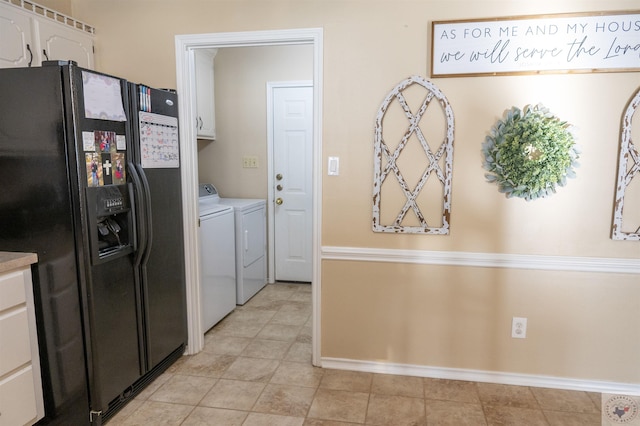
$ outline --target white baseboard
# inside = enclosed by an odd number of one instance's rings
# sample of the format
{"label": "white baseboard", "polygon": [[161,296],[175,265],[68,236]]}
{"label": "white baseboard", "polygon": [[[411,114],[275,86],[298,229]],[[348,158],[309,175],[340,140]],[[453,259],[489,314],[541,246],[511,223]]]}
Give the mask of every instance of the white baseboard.
{"label": "white baseboard", "polygon": [[405,364],[386,363],[336,358],[324,357],[320,360],[322,368],[409,376],[444,379],[490,383],[536,387],[595,392],[613,394],[640,395],[640,384],[609,382],[558,377],[499,372],[426,366]]}

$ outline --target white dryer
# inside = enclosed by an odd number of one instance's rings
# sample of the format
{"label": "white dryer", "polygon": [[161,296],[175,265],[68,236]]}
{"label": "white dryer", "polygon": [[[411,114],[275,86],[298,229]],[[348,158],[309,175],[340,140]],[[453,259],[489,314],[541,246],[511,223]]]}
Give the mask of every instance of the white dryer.
{"label": "white dryer", "polygon": [[199,231],[201,262],[201,294],[202,322],[203,330],[207,331],[236,308],[235,234],[233,207],[219,204],[219,197],[205,190],[200,186],[199,211],[200,224]]}
{"label": "white dryer", "polygon": [[267,276],[266,199],[220,198],[220,204],[234,207],[235,217],[236,251],[236,303],[241,306],[266,285]]}

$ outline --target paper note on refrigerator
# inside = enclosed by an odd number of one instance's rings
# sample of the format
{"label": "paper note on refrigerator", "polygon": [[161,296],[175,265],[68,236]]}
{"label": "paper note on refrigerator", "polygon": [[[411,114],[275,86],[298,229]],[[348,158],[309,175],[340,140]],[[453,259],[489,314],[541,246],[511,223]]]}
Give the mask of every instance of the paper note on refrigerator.
{"label": "paper note on refrigerator", "polygon": [[141,164],[143,168],[179,168],[179,149],[178,126],[177,118],[146,112],[139,112],[140,134],[140,142]]}
{"label": "paper note on refrigerator", "polygon": [[84,131],[82,132],[83,150],[84,151],[95,151],[95,137],[94,132]]}
{"label": "paper note on refrigerator", "polygon": [[123,105],[121,89],[121,80],[116,78],[84,71],[82,71],[83,85],[83,95],[85,114],[85,118],[115,121],[127,121]]}

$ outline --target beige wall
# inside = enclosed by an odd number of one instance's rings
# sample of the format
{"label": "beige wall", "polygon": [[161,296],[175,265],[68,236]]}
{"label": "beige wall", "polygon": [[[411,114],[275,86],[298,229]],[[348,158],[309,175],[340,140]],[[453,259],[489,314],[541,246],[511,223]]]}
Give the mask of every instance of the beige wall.
{"label": "beige wall", "polygon": [[[313,45],[297,45],[293,46],[245,47],[218,49],[215,59],[214,72],[215,78],[216,141],[198,141],[199,161],[199,182],[214,182],[222,197],[267,198],[267,126],[266,83],[272,82],[312,80]],[[243,156],[258,156],[258,168],[242,168]]]}
{"label": "beige wall", "polygon": [[36,3],[58,12],[68,15],[73,17],[71,0],[38,0]]}
{"label": "beige wall", "polygon": [[[542,0],[533,2],[460,0],[400,1],[212,1],[72,0],[74,16],[97,27],[97,68],[160,87],[175,87],[175,34],[313,27],[324,27],[323,165],[327,156],[340,156],[340,177],[323,177],[322,246],[334,246],[639,259],[640,245],[636,242],[615,242],[609,239],[615,183],[619,128],[622,112],[639,85],[639,73],[625,73],[432,79],[450,100],[456,119],[451,228],[450,236],[374,234],[371,230],[371,201],[373,170],[373,126],[377,110],[387,93],[400,81],[414,74],[428,77],[429,25],[431,20],[573,12],[637,9],[637,0],[585,1]],[[434,266],[325,260],[322,264],[322,356],[330,357],[625,382],[640,384],[639,364],[640,304],[639,275]],[[578,128],[579,143],[583,152],[577,178],[551,198],[529,202],[506,198],[484,181],[480,149],[486,133],[506,108],[541,102]],[[518,340],[509,338],[511,316],[529,317],[528,339]]]}
{"label": "beige wall", "polygon": [[[600,275],[581,272],[529,271],[485,268],[394,264],[340,261],[325,261],[322,280],[323,330],[321,343],[323,356],[341,358],[440,367],[516,373],[631,383],[639,383],[637,357],[640,352],[640,341],[629,336],[638,336],[638,319],[640,292],[637,275],[625,274]],[[511,339],[511,320],[514,315],[528,317],[527,339]]]}

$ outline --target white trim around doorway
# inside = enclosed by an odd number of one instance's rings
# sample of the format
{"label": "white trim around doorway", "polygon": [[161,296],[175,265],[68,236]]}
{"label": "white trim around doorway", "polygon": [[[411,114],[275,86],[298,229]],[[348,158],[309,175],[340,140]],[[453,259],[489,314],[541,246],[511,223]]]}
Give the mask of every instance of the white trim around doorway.
{"label": "white trim around doorway", "polygon": [[323,28],[302,29],[180,35],[175,36],[176,62],[176,84],[178,95],[180,138],[182,142],[180,149],[182,172],[182,196],[185,242],[185,273],[186,277],[188,343],[186,353],[193,354],[200,352],[204,346],[204,331],[201,324],[200,289],[200,281],[199,270],[200,264],[198,230],[198,172],[197,141],[194,123],[196,115],[194,50],[233,47],[309,44],[314,45],[313,62],[313,199],[313,271],[312,294],[313,317],[312,336],[312,364],[320,367],[320,305],[321,283],[320,260],[322,169],[321,151],[322,143],[323,34]]}

